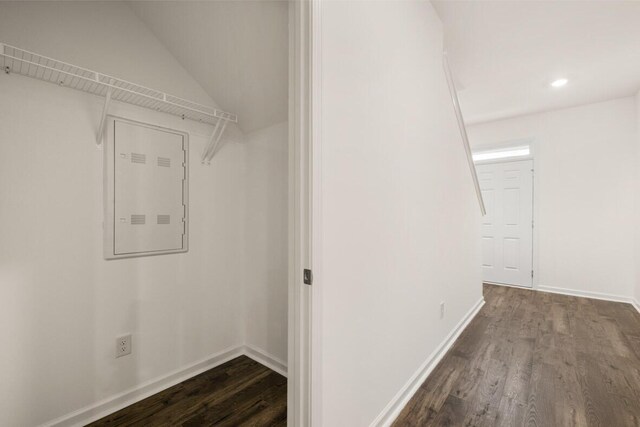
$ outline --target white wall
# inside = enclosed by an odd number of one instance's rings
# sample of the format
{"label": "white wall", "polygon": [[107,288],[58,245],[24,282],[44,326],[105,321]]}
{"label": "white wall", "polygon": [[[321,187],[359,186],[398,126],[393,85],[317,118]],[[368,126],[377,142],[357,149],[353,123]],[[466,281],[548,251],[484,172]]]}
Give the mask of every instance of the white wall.
{"label": "white wall", "polygon": [[[209,167],[201,165],[198,159],[212,128],[116,103],[112,113],[190,132],[190,251],[182,254],[109,261],[102,259],[102,152],[97,150],[94,142],[103,100],[97,97],[21,76],[1,74],[0,79],[0,268],[0,340],[3,344],[0,360],[0,426],[30,426],[45,422],[169,373],[244,342],[243,271],[245,267],[245,167],[247,156],[243,145],[229,141]],[[204,102],[211,100],[122,3],[15,3],[0,3],[0,40]],[[133,334],[133,355],[114,359],[116,336],[129,332]]]}
{"label": "white wall", "polygon": [[[331,426],[369,426],[457,324],[481,298],[479,243],[476,239],[480,214],[442,68],[442,26],[430,3],[422,1],[397,2],[323,2],[321,37],[322,73],[321,77],[322,193],[322,279],[319,283],[322,295],[322,425]],[[446,318],[439,319],[439,302],[446,302]]]}
{"label": "white wall", "polygon": [[288,225],[288,122],[284,122],[245,135],[245,147],[247,156],[245,181],[246,213],[245,244],[248,263],[245,267],[245,307],[246,343],[274,358],[282,364],[286,364],[287,357],[288,243],[287,239]]}
{"label": "white wall", "polygon": [[287,119],[288,109],[288,0],[196,1],[141,1],[131,1],[131,7],[153,33],[217,102],[240,117],[239,127],[246,133],[264,128]]}
{"label": "white wall", "polygon": [[634,237],[630,230],[636,230],[637,217],[634,213],[634,187],[637,150],[635,99],[630,97],[611,101],[469,126],[468,133],[472,146],[529,138],[533,138],[535,146],[534,211],[535,228],[534,237],[535,285],[542,287],[563,288],[597,296],[629,298],[633,295],[635,272]]}

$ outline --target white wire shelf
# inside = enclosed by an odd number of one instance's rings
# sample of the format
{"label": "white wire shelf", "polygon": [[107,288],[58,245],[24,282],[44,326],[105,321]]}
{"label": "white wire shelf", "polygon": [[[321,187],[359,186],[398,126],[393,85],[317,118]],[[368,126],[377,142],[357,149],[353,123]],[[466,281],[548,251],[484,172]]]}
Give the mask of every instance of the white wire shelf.
{"label": "white wire shelf", "polygon": [[238,123],[236,115],[203,105],[117,78],[53,59],[5,44],[0,44],[0,51],[1,65],[6,73],[14,73],[46,81],[101,96],[105,96],[111,88],[111,98],[120,101],[205,123],[216,125],[219,119]]}
{"label": "white wire shelf", "polygon": [[221,138],[228,122],[238,123],[237,115],[214,108],[200,104],[101,73],[70,64],[12,46],[0,42],[0,65],[7,75],[13,73],[34,78],[78,90],[105,97],[105,105],[100,126],[97,135],[97,144],[101,144],[106,115],[111,99],[123,102],[215,126],[214,131],[202,156],[202,161],[209,163],[216,152]]}

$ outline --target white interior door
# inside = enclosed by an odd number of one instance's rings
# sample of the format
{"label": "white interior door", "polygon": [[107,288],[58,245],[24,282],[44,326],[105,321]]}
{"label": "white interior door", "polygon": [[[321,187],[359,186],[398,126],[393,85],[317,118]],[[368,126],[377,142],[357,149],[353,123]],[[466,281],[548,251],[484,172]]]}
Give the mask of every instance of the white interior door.
{"label": "white interior door", "polygon": [[533,160],[485,164],[476,166],[481,189],[487,212],[482,221],[482,259],[483,281],[488,282],[531,287],[533,274],[532,264],[533,222]]}

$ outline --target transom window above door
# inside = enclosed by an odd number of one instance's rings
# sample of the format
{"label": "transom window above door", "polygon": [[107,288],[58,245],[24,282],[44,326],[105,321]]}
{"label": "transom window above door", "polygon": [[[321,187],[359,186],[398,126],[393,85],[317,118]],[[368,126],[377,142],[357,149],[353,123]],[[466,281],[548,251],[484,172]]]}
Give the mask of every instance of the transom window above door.
{"label": "transom window above door", "polygon": [[531,150],[530,145],[526,144],[521,145],[507,147],[473,151],[473,161],[478,162],[502,159],[530,158],[531,154]]}

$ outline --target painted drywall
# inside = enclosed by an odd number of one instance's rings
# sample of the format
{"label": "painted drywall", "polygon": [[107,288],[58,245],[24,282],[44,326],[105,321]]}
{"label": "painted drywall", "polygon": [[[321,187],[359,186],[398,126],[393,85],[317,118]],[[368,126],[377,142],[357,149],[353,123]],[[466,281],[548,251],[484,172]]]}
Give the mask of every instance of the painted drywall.
{"label": "painted drywall", "polygon": [[[634,1],[467,1],[433,0],[434,5],[443,21],[445,29],[445,42],[452,68],[464,89],[460,91],[460,101],[468,123],[478,123],[582,105],[635,95],[640,85],[640,58],[637,48],[640,43],[640,2]],[[549,84],[557,78],[569,78],[568,86],[560,91],[550,90]]]}
{"label": "painted drywall", "polygon": [[[317,284],[322,303],[321,426],[370,426],[482,295],[479,243],[473,236],[479,233],[479,211],[442,66],[442,26],[429,1],[406,1],[402,2],[322,2],[321,39],[321,121],[321,179],[322,199],[321,218],[315,218],[322,225],[321,276]],[[444,319],[440,319],[440,301],[446,302]]]}
{"label": "painted drywall", "polygon": [[635,101],[633,97],[470,126],[468,132],[472,146],[479,149],[482,145],[522,139],[533,139],[535,146],[534,175],[534,219],[536,226],[534,232],[534,286],[569,289],[582,293],[627,299],[632,298],[635,278],[634,237],[630,230],[635,230],[637,218],[634,214],[634,188],[637,146]]}
{"label": "painted drywall", "polygon": [[[3,343],[0,361],[0,426],[31,426],[46,422],[189,365],[228,348],[244,344],[243,285],[245,231],[245,147],[229,138],[210,166],[202,166],[198,160],[212,127],[114,103],[112,114],[190,132],[190,246],[189,253],[109,261],[102,257],[103,179],[103,153],[95,148],[95,137],[103,102],[101,98],[13,74],[0,76],[0,249],[0,337]],[[125,3],[43,3],[0,3],[0,40],[207,103],[213,102],[135,17]],[[115,359],[115,338],[123,333],[133,333],[133,355]]]}
{"label": "painted drywall", "polygon": [[286,121],[245,135],[246,166],[245,183],[246,211],[245,244],[248,264],[245,268],[245,337],[246,343],[260,350],[286,366],[287,356],[287,340],[288,244],[287,240],[288,220],[288,126]]}
{"label": "painted drywall", "polygon": [[132,1],[131,6],[138,16],[214,99],[241,117],[240,128],[246,133],[258,130],[286,120],[288,112],[287,86],[288,82],[288,0],[243,0],[239,1]]}

